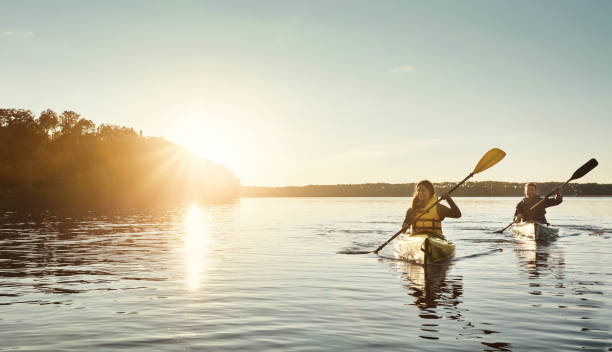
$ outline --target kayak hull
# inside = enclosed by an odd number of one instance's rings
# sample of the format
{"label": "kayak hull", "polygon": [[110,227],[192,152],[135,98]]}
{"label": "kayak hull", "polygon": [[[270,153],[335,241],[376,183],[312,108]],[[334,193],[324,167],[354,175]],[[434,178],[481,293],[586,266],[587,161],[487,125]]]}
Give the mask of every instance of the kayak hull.
{"label": "kayak hull", "polygon": [[535,240],[537,242],[544,242],[553,240],[558,237],[559,229],[552,227],[548,225],[536,222],[520,222],[522,223],[512,224],[512,231],[514,236],[524,238]]}
{"label": "kayak hull", "polygon": [[424,233],[403,235],[394,241],[395,256],[400,259],[406,260],[420,264],[429,264],[447,260],[454,256],[455,252],[455,244],[434,234]]}

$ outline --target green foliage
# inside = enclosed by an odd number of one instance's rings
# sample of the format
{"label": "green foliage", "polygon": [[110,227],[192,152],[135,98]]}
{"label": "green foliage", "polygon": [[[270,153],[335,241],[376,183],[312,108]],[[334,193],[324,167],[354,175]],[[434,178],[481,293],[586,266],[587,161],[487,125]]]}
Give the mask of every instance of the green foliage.
{"label": "green foliage", "polygon": [[147,138],[129,128],[104,124],[97,127],[92,121],[81,118],[79,114],[66,110],[59,116],[51,110],[44,111],[35,119],[30,110],[0,109],[0,205],[4,208],[77,208],[86,209],[106,207],[153,205],[164,202],[176,202],[218,200],[230,199],[238,196],[239,182],[233,173],[221,166],[200,158],[180,147],[161,138]]}

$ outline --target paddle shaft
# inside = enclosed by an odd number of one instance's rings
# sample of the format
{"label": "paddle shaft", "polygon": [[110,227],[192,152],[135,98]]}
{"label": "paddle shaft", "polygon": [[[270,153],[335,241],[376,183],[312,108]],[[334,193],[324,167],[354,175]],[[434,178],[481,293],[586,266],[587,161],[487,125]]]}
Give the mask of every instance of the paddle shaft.
{"label": "paddle shaft", "polygon": [[496,233],[502,233],[512,225],[516,222],[513,221],[504,228],[495,232]]}
{"label": "paddle shaft", "polygon": [[[582,177],[588,173],[599,164],[596,159],[592,158],[579,168],[574,173],[567,181],[558,188],[560,190],[571,181]],[[534,205],[528,209],[531,211],[539,205],[546,199],[556,193],[556,190],[553,190],[541,200]],[[514,221],[507,226],[503,229],[495,232],[496,233],[504,233],[502,232],[516,222]]]}
{"label": "paddle shaft", "polygon": [[[437,201],[422,212],[415,218],[411,222],[409,226],[413,225],[417,221],[431,209],[439,203],[444,198],[439,198]],[[384,243],[372,252],[376,254],[390,242],[394,239],[400,234],[401,234],[404,229],[403,226],[399,231],[390,238]],[[449,195],[465,182],[475,174],[472,171],[468,176],[458,183],[449,191],[445,194]]]}
{"label": "paddle shaft", "polygon": [[[534,209],[538,206],[545,200],[557,192],[554,190],[553,190],[542,199],[531,207],[530,206],[530,211]],[[559,190],[569,183],[572,179],[571,178],[559,187],[558,188]]]}
{"label": "paddle shaft", "polygon": [[[574,173],[565,183],[557,188],[560,189],[562,188],[571,181],[582,177],[588,173],[598,165],[597,159],[592,158],[579,168]],[[543,201],[555,193],[555,189],[553,191],[529,209],[530,211],[537,207]]]}
{"label": "paddle shaft", "polygon": [[[530,211],[537,207],[540,204],[546,199],[551,196],[555,193],[555,189],[548,194],[541,200],[534,205],[529,209]],[[502,233],[512,225],[516,222],[514,221],[510,223],[507,226],[500,230],[494,232],[497,233]],[[573,179],[570,179],[567,181],[559,187],[557,188],[561,189],[563,187]]]}

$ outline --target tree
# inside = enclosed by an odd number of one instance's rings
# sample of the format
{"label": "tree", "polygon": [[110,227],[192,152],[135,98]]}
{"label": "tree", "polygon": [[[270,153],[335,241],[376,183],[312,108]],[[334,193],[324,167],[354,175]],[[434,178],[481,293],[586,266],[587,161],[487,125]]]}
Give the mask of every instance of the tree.
{"label": "tree", "polygon": [[95,124],[91,120],[83,119],[79,119],[75,126],[74,125],[74,129],[78,135],[90,134],[95,133],[95,128],[96,128]]}
{"label": "tree", "polygon": [[147,138],[132,128],[104,124],[98,127],[90,120],[84,119],[74,111],[65,111],[59,116],[48,108],[36,120],[30,110],[12,109],[0,109],[0,208],[56,207],[87,208],[142,205],[157,202],[166,202],[232,198],[238,195],[239,182],[229,170],[189,155],[181,147],[160,138]]}
{"label": "tree", "polygon": [[27,127],[32,126],[35,122],[34,118],[30,110],[18,109],[0,109],[0,127],[17,126],[23,127]]}
{"label": "tree", "polygon": [[42,111],[38,119],[38,125],[43,133],[48,136],[51,134],[53,134],[59,125],[59,119],[56,113],[50,109]]}
{"label": "tree", "polygon": [[65,111],[61,114],[60,119],[60,124],[61,134],[64,135],[70,134],[72,130],[76,125],[80,117],[80,115],[75,112],[71,111]]}

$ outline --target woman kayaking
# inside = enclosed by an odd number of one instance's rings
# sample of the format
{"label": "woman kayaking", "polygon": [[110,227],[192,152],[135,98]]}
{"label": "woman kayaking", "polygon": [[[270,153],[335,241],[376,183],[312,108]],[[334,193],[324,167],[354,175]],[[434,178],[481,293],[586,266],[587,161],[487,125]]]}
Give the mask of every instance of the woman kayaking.
{"label": "woman kayaking", "polygon": [[460,210],[452,199],[449,194],[446,193],[440,197],[448,202],[451,208],[449,208],[439,203],[424,214],[412,225],[413,220],[438,200],[435,194],[433,184],[427,180],[423,180],[418,183],[416,187],[412,202],[412,206],[407,210],[405,219],[402,228],[402,233],[405,233],[412,223],[411,234],[424,233],[434,234],[444,239],[441,223],[446,217],[455,218],[460,218],[462,214]]}
{"label": "woman kayaking", "polygon": [[[524,189],[525,197],[517,204],[515,214],[514,221],[518,223],[522,221],[527,222],[536,222],[548,224],[545,216],[546,212],[545,208],[562,204],[563,198],[560,192],[559,188],[554,189],[555,198],[548,198],[544,199],[536,193],[537,184],[530,182],[526,184]],[[540,201],[542,201],[537,207],[532,210],[529,209]]]}

